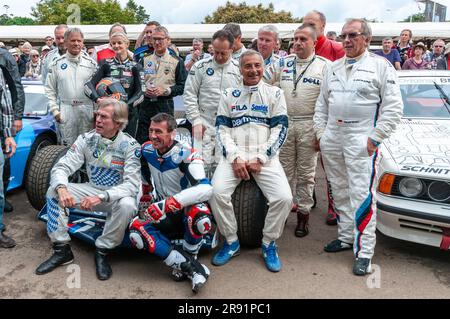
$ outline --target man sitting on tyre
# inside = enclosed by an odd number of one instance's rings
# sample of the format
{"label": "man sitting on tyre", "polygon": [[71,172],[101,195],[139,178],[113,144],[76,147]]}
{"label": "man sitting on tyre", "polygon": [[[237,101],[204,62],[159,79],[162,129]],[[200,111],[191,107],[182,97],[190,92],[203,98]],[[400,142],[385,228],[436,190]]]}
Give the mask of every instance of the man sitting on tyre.
{"label": "man sitting on tyre", "polygon": [[[164,260],[165,264],[173,269],[172,276],[178,281],[188,277],[192,280],[192,289],[195,293],[204,285],[209,275],[209,269],[197,261],[196,257],[202,243],[203,235],[207,234],[211,228],[210,212],[208,207],[201,203],[208,201],[212,194],[212,188],[210,182],[206,177],[203,161],[199,153],[175,140],[177,124],[173,116],[165,113],[159,113],[152,118],[149,130],[150,141],[142,145],[142,154],[150,169],[157,201],[152,204],[130,223],[130,239],[137,248],[146,250]],[[169,239],[184,238],[182,249],[174,248]]]}
{"label": "man sitting on tyre", "polygon": [[260,53],[250,49],[241,55],[240,67],[243,78],[243,87],[226,89],[221,98],[216,120],[217,142],[223,153],[223,157],[216,170],[212,181],[213,189],[213,196],[210,202],[212,210],[220,232],[226,238],[222,247],[215,255],[212,260],[212,264],[218,266],[224,265],[234,256],[239,255],[240,246],[237,234],[237,224],[231,199],[233,192],[242,180],[249,180],[252,175],[268,200],[269,207],[263,228],[262,251],[266,267],[273,272],[278,272],[281,268],[281,263],[279,259],[275,242],[281,235],[287,218],[292,206],[292,198],[290,186],[278,158],[278,153],[286,138],[288,129],[288,122],[286,101],[282,90],[261,81],[264,70],[264,61]]}
{"label": "man sitting on tyre", "polygon": [[[74,258],[69,244],[70,240],[67,227],[68,219],[68,209],[75,206],[85,210],[95,210],[108,213],[102,234],[95,242],[96,247],[95,260],[97,277],[101,280],[107,280],[112,274],[112,270],[106,259],[107,254],[122,243],[125,232],[131,220],[137,212],[137,199],[141,184],[140,167],[140,159],[141,155],[140,146],[132,137],[122,131],[127,124],[128,118],[128,111],[125,103],[110,98],[106,98],[99,101],[96,119],[96,128],[90,132],[80,135],[65,155],[56,163],[51,172],[50,186],[47,195],[47,209],[48,213],[47,232],[53,244],[54,254],[36,269],[36,274],[40,275],[50,272],[59,266],[72,262]],[[81,168],[85,164],[90,183],[77,184],[69,183],[67,178]]]}

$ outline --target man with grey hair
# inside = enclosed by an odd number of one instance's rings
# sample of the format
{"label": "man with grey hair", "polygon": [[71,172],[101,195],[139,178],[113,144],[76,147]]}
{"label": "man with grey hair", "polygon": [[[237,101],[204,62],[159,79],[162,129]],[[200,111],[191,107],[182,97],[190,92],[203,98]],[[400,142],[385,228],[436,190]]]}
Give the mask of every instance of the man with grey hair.
{"label": "man with grey hair", "polygon": [[233,23],[227,23],[223,28],[223,30],[226,30],[230,32],[234,37],[233,49],[232,58],[239,61],[241,54],[247,50],[241,41],[242,39],[242,33],[239,24]]}
{"label": "man with grey hair", "polygon": [[[70,240],[67,228],[69,208],[78,208],[89,211],[96,210],[108,213],[102,235],[96,239],[95,263],[98,280],[106,280],[111,276],[112,271],[106,257],[110,251],[121,244],[126,230],[132,218],[137,214],[137,200],[140,189],[140,145],[130,136],[122,131],[128,120],[127,105],[114,99],[107,98],[100,101],[96,119],[96,128],[90,132],[80,135],[66,154],[56,163],[51,172],[50,186],[47,193],[47,209],[48,213],[47,232],[53,244],[54,254],[36,269],[36,274],[41,275],[52,271],[58,266],[71,263],[74,257],[69,244]],[[68,178],[85,164],[89,182],[81,184],[69,182]]]}
{"label": "man with grey hair", "polygon": [[267,269],[272,272],[279,272],[282,266],[278,254],[277,239],[281,237],[285,223],[292,206],[292,196],[288,181],[278,158],[278,154],[286,138],[288,126],[288,121],[285,98],[282,90],[263,82],[264,63],[261,54],[253,50],[248,50],[241,55],[240,68],[243,79],[243,85],[227,88],[222,94],[220,101],[216,120],[217,142],[222,151],[222,158],[212,178],[213,194],[210,204],[220,232],[225,238],[224,244],[214,256],[212,260],[212,265],[221,266],[229,262],[232,257],[238,255],[240,251],[239,239],[237,235],[238,227],[232,203],[231,197],[241,180],[248,180],[252,176],[268,200],[269,208],[264,223],[262,243],[262,253]]}
{"label": "man with grey hair", "polygon": [[361,276],[371,272],[371,260],[374,255],[376,222],[376,167],[378,155],[378,146],[393,133],[402,116],[403,104],[395,68],[385,59],[368,51],[372,35],[368,23],[362,19],[350,19],[343,26],[341,36],[346,56],[332,63],[325,74],[320,95],[317,101],[313,121],[317,139],[320,143],[320,148],[326,174],[332,189],[335,208],[338,215],[338,238],[325,246],[324,251],[332,253],[353,249],[354,257],[353,274]]}
{"label": "man with grey hair", "polygon": [[278,37],[278,29],[273,25],[265,25],[259,29],[258,33],[257,42],[257,50],[262,56],[264,60],[264,66],[266,67],[272,63],[278,61],[279,57],[274,54],[277,45]]}
{"label": "man with grey hair", "polygon": [[185,67],[188,72],[191,68],[197,61],[211,57],[212,56],[208,53],[203,52],[203,40],[199,38],[194,38],[192,42],[193,47],[192,52],[186,56],[185,63]]}
{"label": "man with grey hair", "polygon": [[429,52],[426,54],[424,59],[431,65],[431,69],[437,69],[437,61],[439,57],[443,56],[445,46],[445,42],[441,39],[437,39],[437,40],[433,42],[432,51],[433,52]]}
{"label": "man with grey hair", "polygon": [[294,33],[294,48],[295,54],[280,59],[277,63],[272,63],[264,72],[265,80],[270,84],[277,85],[284,91],[289,119],[289,133],[280,154],[280,159],[290,184],[296,206],[297,222],[295,233],[296,237],[305,237],[309,232],[309,217],[314,201],[313,197],[318,151],[315,143],[316,139],[313,128],[313,118],[315,105],[320,92],[324,72],[330,61],[315,54],[314,49],[317,39],[317,32],[312,26],[302,24]]}
{"label": "man with grey hair", "polygon": [[82,49],[84,45],[84,37],[82,31],[77,28],[69,28],[64,35],[64,42],[67,48],[67,53],[53,61],[50,65],[48,77],[45,86],[45,92],[49,100],[50,109],[57,123],[59,139],[61,144],[69,146],[74,142],[79,135],[89,131],[93,128],[93,103],[84,93],[84,85],[92,76],[95,72],[97,67],[97,63],[87,55],[82,53]]}
{"label": "man with grey hair", "polygon": [[42,64],[41,73],[41,80],[45,85],[48,74],[49,67],[52,62],[58,58],[65,54],[67,49],[64,44],[64,35],[68,28],[67,24],[61,24],[56,26],[54,31],[56,48],[49,52],[45,57]]}

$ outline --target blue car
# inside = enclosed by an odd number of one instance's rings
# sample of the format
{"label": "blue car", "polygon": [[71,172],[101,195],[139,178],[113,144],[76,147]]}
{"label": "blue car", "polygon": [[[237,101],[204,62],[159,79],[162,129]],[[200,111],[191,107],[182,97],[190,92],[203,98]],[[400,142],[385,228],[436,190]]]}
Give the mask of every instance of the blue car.
{"label": "blue car", "polygon": [[11,173],[10,180],[7,191],[15,189],[24,185],[25,180],[28,175],[29,166],[34,155],[41,149],[49,145],[53,145],[57,143],[57,136],[55,123],[52,115],[49,111],[48,100],[45,94],[43,83],[39,80],[22,80],[25,94],[26,102],[24,110],[23,123],[23,129],[14,137],[17,144],[16,152],[10,160]]}

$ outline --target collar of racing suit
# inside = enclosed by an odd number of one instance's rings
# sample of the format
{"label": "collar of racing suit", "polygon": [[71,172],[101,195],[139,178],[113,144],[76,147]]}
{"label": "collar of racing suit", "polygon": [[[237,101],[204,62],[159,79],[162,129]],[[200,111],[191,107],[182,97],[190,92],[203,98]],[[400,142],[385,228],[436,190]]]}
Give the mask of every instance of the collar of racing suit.
{"label": "collar of racing suit", "polygon": [[243,90],[242,91],[250,94],[255,93],[257,93],[259,91],[259,87],[260,87],[263,81],[262,79],[257,85],[252,86],[248,86],[244,84],[243,86]]}
{"label": "collar of racing suit", "polygon": [[308,63],[314,58],[315,54],[315,52],[313,52],[310,56],[305,59],[302,59],[297,56],[296,60],[297,64],[303,65]]}
{"label": "collar of racing suit", "polygon": [[222,68],[230,64],[230,63],[232,59],[231,54],[230,57],[226,62],[222,64],[218,64],[214,58],[213,57],[213,62],[214,66],[218,68]]}
{"label": "collar of racing suit", "polygon": [[345,57],[345,65],[352,65],[360,61],[365,55],[368,51],[366,49],[360,56],[354,57],[353,58]]}
{"label": "collar of racing suit", "polygon": [[111,139],[104,137],[101,135],[97,133],[94,134],[97,136],[98,144],[99,147],[107,147],[115,143],[116,140],[121,140],[120,137],[123,133],[119,130],[117,134],[112,138]]}
{"label": "collar of racing suit", "polygon": [[157,150],[156,151],[156,155],[157,153],[158,157],[163,158],[168,156],[168,155],[172,156],[171,151],[175,146],[179,144],[179,142],[175,140],[173,140],[173,142],[171,146],[167,149],[167,151],[162,154]]}
{"label": "collar of racing suit", "polygon": [[80,54],[76,56],[71,54],[68,52],[66,53],[67,59],[71,62],[76,63],[78,64],[81,60],[81,52]]}

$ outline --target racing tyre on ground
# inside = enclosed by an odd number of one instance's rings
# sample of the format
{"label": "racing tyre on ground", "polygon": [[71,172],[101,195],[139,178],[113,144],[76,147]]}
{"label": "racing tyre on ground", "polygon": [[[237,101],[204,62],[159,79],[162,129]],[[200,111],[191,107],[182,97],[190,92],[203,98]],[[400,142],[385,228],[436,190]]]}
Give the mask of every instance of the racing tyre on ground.
{"label": "racing tyre on ground", "polygon": [[261,246],[262,236],[263,236],[262,232],[264,225],[266,216],[268,209],[267,200],[253,178],[249,179],[251,180],[241,182],[236,189],[232,197],[233,204],[238,227],[238,237],[241,244],[254,247],[258,247]]}
{"label": "racing tyre on ground", "polygon": [[51,145],[46,147],[45,147],[38,151],[30,163],[27,177],[25,187],[28,199],[33,207],[38,210],[42,209],[46,202],[46,194],[50,184],[50,172],[53,167],[60,158],[66,154],[68,147],[60,145]]}

